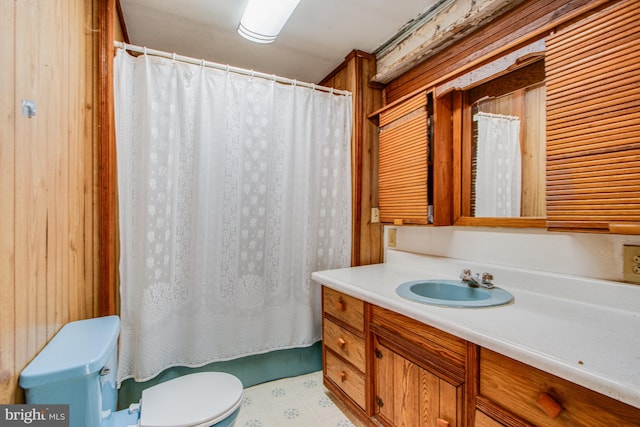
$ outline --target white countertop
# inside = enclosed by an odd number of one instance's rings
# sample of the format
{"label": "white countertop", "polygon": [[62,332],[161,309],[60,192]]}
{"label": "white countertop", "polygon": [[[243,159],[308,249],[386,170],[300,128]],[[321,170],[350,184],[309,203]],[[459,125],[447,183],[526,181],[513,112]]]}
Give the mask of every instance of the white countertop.
{"label": "white countertop", "polygon": [[[600,280],[513,268],[389,250],[386,263],[366,266],[315,272],[311,275],[314,280],[329,287],[420,321],[462,338],[636,407],[640,408],[640,286]],[[411,301],[398,296],[395,291],[397,285],[406,281],[424,279],[457,279],[461,268],[471,268],[474,273],[488,271],[494,275],[494,284],[512,293],[515,299],[513,304],[486,308],[452,308],[433,306]]]}

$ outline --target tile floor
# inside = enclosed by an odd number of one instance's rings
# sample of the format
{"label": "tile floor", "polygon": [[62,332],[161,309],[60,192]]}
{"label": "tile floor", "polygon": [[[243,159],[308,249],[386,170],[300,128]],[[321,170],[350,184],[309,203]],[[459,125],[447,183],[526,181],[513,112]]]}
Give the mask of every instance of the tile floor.
{"label": "tile floor", "polygon": [[334,403],[322,383],[322,371],[296,377],[283,379],[261,384],[245,389],[242,405],[235,427],[284,427],[288,426],[303,427],[356,427],[360,425],[357,420],[350,420]]}

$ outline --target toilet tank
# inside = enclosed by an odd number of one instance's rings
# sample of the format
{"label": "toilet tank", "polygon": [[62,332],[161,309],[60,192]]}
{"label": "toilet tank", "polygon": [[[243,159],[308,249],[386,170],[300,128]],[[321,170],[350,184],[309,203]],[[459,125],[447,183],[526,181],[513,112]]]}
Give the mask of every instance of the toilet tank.
{"label": "toilet tank", "polygon": [[19,383],[26,393],[26,402],[33,404],[69,404],[69,427],[100,427],[104,419],[108,418],[115,411],[117,396],[116,374],[117,368],[117,344],[120,328],[120,319],[116,316],[103,317],[72,322],[65,325],[21,373]]}

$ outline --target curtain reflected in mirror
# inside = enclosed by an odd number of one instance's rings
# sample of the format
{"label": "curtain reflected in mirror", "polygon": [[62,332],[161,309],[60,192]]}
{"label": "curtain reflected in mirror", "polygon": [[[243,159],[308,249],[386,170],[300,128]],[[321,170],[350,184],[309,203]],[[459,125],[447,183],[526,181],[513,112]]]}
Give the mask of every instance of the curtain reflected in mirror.
{"label": "curtain reflected in mirror", "polygon": [[485,96],[471,104],[471,168],[469,216],[506,218],[521,217],[544,217],[545,213],[545,86],[543,82],[523,88],[520,88],[499,96]]}
{"label": "curtain reflected in mirror", "polygon": [[482,112],[477,112],[473,117],[474,125],[477,130],[474,140],[475,174],[473,178],[472,205],[474,216],[485,217],[520,217],[521,174],[520,125],[520,119],[516,116],[500,115]]}

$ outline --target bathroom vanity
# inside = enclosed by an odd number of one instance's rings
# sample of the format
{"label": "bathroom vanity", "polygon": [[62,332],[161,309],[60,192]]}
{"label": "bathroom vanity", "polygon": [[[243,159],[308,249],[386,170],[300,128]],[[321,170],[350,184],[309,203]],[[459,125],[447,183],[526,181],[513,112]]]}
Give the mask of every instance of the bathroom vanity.
{"label": "bathroom vanity", "polygon": [[[520,426],[539,425],[562,426],[640,426],[640,343],[636,335],[640,327],[640,288],[625,284],[487,265],[480,265],[460,260],[412,254],[389,250],[384,264],[317,272],[312,277],[323,285],[323,361],[325,386],[366,424],[374,426]],[[421,279],[455,279],[462,268],[493,273],[496,285],[512,293],[516,301],[507,305],[484,308],[451,308],[423,304],[398,296],[395,288],[403,282]]]}

